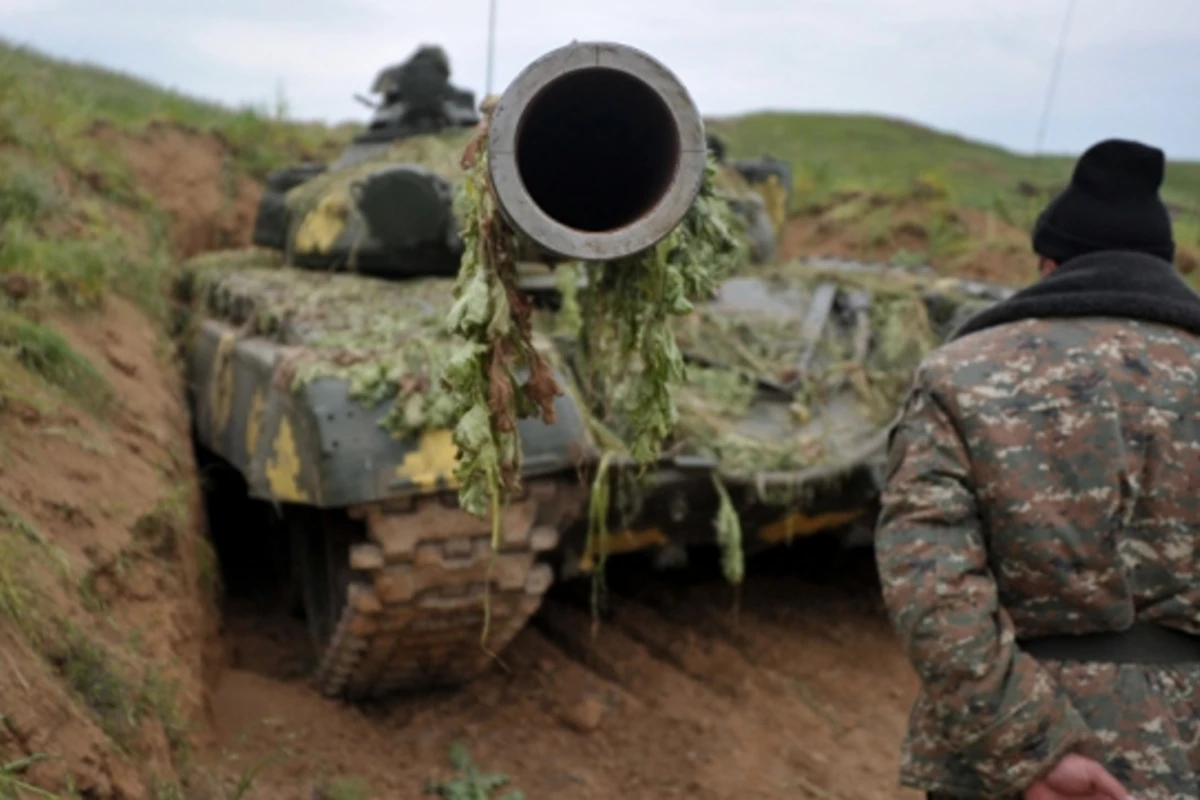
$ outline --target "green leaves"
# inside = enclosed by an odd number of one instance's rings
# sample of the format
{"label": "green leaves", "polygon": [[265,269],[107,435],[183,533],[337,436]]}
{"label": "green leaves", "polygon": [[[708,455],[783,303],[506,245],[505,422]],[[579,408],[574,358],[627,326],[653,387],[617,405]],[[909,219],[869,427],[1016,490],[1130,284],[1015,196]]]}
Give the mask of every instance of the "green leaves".
{"label": "green leaves", "polygon": [[729,204],[715,192],[716,164],[710,160],[698,196],[682,222],[668,236],[643,253],[614,262],[585,264],[589,279],[576,298],[583,320],[578,363],[586,385],[591,387],[598,421],[623,438],[629,455],[644,466],[657,459],[679,420],[673,392],[687,380],[687,368],[677,343],[672,319],[692,314],[696,303],[709,298],[722,279],[746,262],[748,245],[736,232],[739,224]]}
{"label": "green leaves", "polygon": [[[731,208],[715,192],[716,164],[709,161],[698,198],[680,225],[654,246],[634,256],[614,261],[559,265],[556,283],[564,300],[554,326],[559,334],[578,338],[577,365],[595,421],[614,428],[621,448],[644,466],[656,461],[679,419],[672,392],[688,375],[670,320],[693,312],[696,302],[710,296],[720,279],[745,260],[747,245],[736,233],[738,224]],[[484,515],[498,497],[505,500],[519,482],[520,450],[515,421],[538,414],[552,421],[551,399],[560,392],[548,365],[530,340],[530,301],[516,288],[515,271],[519,238],[496,208],[488,178],[486,154],[475,139],[464,160],[469,166],[455,202],[462,223],[465,248],[455,287],[455,301],[447,323],[465,344],[443,373],[446,388],[456,399],[460,418],[454,437],[461,454],[456,477],[461,482],[460,505],[473,513]],[[519,384],[513,375],[523,369],[531,377]],[[584,288],[578,286],[581,271],[587,278]]]}
{"label": "green leaves", "polygon": [[[613,453],[627,453],[643,467],[657,461],[680,422],[674,392],[687,381],[687,368],[675,335],[673,320],[693,313],[697,302],[708,299],[725,276],[746,262],[748,246],[738,233],[739,224],[730,205],[716,193],[716,163],[709,161],[698,197],[682,222],[656,245],[637,255],[614,261],[559,264],[555,281],[563,302],[552,326],[559,335],[577,340],[574,363],[596,439],[604,445],[589,512],[589,539],[606,536],[604,524],[609,505],[605,474]],[[520,450],[515,421],[538,413],[551,422],[546,406],[558,389],[548,365],[534,349],[530,335],[531,304],[514,283],[519,237],[496,210],[487,176],[486,153],[468,148],[463,163],[470,165],[456,200],[465,246],[448,325],[465,343],[443,373],[447,390],[456,398],[460,416],[454,435],[459,457],[460,507],[481,516],[497,512],[519,481]],[[722,486],[718,487],[724,501],[717,523],[731,581],[741,582],[740,526]],[[519,385],[513,374],[523,368],[531,377]]]}
{"label": "green leaves", "polygon": [[[554,420],[553,399],[560,392],[547,363],[532,343],[531,304],[516,286],[517,241],[494,202],[488,180],[486,152],[477,151],[480,139],[473,139],[465,161],[466,173],[455,202],[463,228],[464,252],[454,288],[455,301],[447,321],[451,331],[465,342],[444,373],[443,384],[454,401],[458,421],[453,437],[460,454],[454,477],[460,482],[460,506],[481,518],[490,511],[494,516],[493,545],[498,545],[500,505],[519,489],[521,454],[517,433],[518,419],[537,415],[547,422]],[[530,377],[522,384],[516,379],[516,372],[523,369]]]}

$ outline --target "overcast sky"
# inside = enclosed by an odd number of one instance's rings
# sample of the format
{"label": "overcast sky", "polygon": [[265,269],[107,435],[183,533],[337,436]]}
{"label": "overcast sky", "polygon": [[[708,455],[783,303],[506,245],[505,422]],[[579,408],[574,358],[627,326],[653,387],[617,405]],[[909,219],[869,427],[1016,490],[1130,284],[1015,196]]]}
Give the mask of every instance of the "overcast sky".
{"label": "overcast sky", "polygon": [[[499,92],[530,59],[574,39],[608,39],[640,47],[661,60],[686,82],[703,114],[716,115],[762,109],[861,111],[898,116],[1021,151],[1033,150],[1068,0],[498,0],[494,89]],[[419,43],[442,43],[452,59],[454,81],[482,96],[486,88],[487,0],[0,0],[0,36],[61,56],[89,60],[151,78],[184,91],[230,103],[270,102],[281,84],[294,116],[338,121],[363,118],[367,111],[351,95],[365,92],[380,67],[406,58]],[[1164,148],[1170,158],[1200,158],[1200,0],[1077,0],[1044,150],[1074,153],[1109,135],[1139,138]]]}

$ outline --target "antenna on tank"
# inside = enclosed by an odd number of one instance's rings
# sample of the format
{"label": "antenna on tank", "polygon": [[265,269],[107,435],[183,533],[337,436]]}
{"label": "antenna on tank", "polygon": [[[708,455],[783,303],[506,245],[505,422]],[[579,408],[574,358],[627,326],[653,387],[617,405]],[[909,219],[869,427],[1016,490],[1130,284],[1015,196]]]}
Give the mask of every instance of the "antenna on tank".
{"label": "antenna on tank", "polygon": [[1075,6],[1075,0],[1067,0],[1064,18],[1055,50],[1054,60],[1051,67],[1046,95],[1035,139],[1035,157],[1042,157],[1045,139],[1058,85],[1074,10]]}
{"label": "antenna on tank", "polygon": [[492,95],[495,40],[495,34],[496,12],[497,0],[489,0],[488,33],[487,58],[486,84],[485,97]]}

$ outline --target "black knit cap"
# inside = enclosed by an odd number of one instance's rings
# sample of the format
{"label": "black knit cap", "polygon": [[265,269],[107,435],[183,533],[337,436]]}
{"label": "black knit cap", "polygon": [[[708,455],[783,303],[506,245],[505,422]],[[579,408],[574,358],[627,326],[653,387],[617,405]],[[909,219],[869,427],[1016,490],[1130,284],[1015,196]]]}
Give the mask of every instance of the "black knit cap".
{"label": "black knit cap", "polygon": [[1169,213],[1158,194],[1164,178],[1165,160],[1163,150],[1134,141],[1109,139],[1093,145],[1078,159],[1068,186],[1052,200],[1039,216],[1033,230],[1032,243],[1035,252],[1060,264],[1079,256],[1102,250],[1124,250],[1137,251],[1173,261],[1175,250]]}

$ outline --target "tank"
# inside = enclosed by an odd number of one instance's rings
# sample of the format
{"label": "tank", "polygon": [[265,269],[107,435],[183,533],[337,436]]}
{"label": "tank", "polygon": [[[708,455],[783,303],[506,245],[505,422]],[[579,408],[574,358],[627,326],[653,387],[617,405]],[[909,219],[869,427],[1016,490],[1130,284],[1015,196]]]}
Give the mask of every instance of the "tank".
{"label": "tank", "polygon": [[[440,386],[459,345],[447,327],[463,245],[451,203],[466,143],[484,131],[470,94],[449,84],[445,56],[432,47],[380,75],[374,86],[386,97],[371,123],[331,165],[299,165],[274,175],[264,196],[253,248],[205,254],[182,265],[178,287],[188,392],[198,447],[234,469],[271,522],[260,533],[276,542],[289,579],[283,593],[301,605],[316,652],[315,685],[327,695],[352,699],[463,684],[487,669],[537,610],[552,582],[592,571],[606,554],[647,551],[663,566],[682,564],[689,547],[718,545],[740,554],[819,532],[848,536],[874,513],[886,426],[918,359],[967,313],[999,297],[1001,290],[883,266],[817,262],[747,263],[691,314],[673,323],[690,368],[675,399],[681,415],[669,442],[636,492],[614,491],[599,538],[588,503],[607,434],[625,435],[629,421],[606,413],[582,389],[578,336],[561,310],[580,285],[559,280],[550,268],[565,261],[620,258],[656,245],[678,225],[694,201],[713,145],[683,84],[651,56],[618,44],[572,43],[533,62],[496,101],[487,129],[490,174],[506,218],[530,246],[531,259],[520,267],[520,286],[535,303],[534,336],[564,393],[555,399],[552,425],[533,417],[519,423],[523,492],[504,512],[502,544],[492,551],[492,520],[467,513],[456,502],[455,401]],[[787,165],[765,158],[723,170],[725,198],[771,220],[768,202],[753,186],[778,188],[785,208],[792,183]],[[639,466],[621,456],[608,462],[613,489],[626,488]],[[604,147],[559,133],[608,127]]]}
{"label": "tank", "polygon": [[[407,80],[413,60],[376,82],[392,99],[331,166],[310,165],[273,178],[279,204],[267,192],[253,249],[208,253],[182,265],[177,291],[189,401],[199,450],[235,469],[260,507],[277,509],[262,534],[278,540],[317,652],[315,683],[323,693],[350,699],[464,683],[486,668],[535,612],[554,575],[542,556],[557,549],[581,513],[588,494],[578,475],[598,453],[580,397],[569,391],[555,399],[553,425],[532,418],[521,422],[523,494],[504,511],[502,546],[491,551],[492,522],[458,508],[455,488],[454,403],[440,388],[444,369],[460,345],[446,328],[462,244],[450,205],[455,169],[473,129],[466,93],[449,87],[440,57],[421,57],[423,80]],[[622,147],[586,156],[563,141],[543,147],[530,163],[550,177],[571,169],[577,182],[592,189],[584,213],[608,223],[588,235],[547,221],[528,238],[546,263],[590,252],[615,257],[653,246],[676,227],[697,195],[706,166],[703,124],[684,86],[654,59],[628,47],[576,43],[539,60],[499,100],[554,84],[573,86],[572,94],[548,93],[535,106],[542,133],[582,112],[599,117]],[[569,385],[567,364],[544,332],[536,333],[538,345],[549,351],[560,385]],[[543,200],[562,214],[581,193],[574,191]],[[526,146],[538,124],[513,129],[515,147]],[[646,103],[659,103],[668,113],[644,118]],[[594,66],[598,46],[613,65]],[[514,218],[529,220],[515,205]]]}

